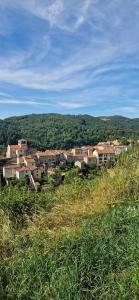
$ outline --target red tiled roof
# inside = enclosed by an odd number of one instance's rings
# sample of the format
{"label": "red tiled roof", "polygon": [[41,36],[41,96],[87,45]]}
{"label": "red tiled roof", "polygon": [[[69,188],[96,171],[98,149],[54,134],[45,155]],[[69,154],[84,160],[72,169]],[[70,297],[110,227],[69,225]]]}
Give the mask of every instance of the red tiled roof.
{"label": "red tiled roof", "polygon": [[40,157],[45,157],[52,156],[56,155],[51,151],[49,151],[41,152],[40,151],[36,153],[39,154]]}
{"label": "red tiled roof", "polygon": [[91,150],[95,147],[89,145],[87,146],[82,146],[82,150]]}
{"label": "red tiled roof", "polygon": [[68,151],[63,151],[62,153],[66,155],[73,156],[73,153],[72,153]]}
{"label": "red tiled roof", "polygon": [[116,153],[112,150],[110,149],[104,149],[102,150],[94,150],[99,154],[114,154]]}
{"label": "red tiled roof", "polygon": [[26,156],[23,158],[27,161],[29,161],[32,162],[30,161],[34,162],[35,161],[34,158],[33,158],[30,156]]}
{"label": "red tiled roof", "polygon": [[18,145],[9,145],[11,149],[13,149],[18,150],[22,148]]}
{"label": "red tiled roof", "polygon": [[39,154],[40,157],[54,156],[62,154],[71,155],[72,157],[72,153],[69,152],[65,150],[47,150],[44,152],[38,151],[37,154]]}

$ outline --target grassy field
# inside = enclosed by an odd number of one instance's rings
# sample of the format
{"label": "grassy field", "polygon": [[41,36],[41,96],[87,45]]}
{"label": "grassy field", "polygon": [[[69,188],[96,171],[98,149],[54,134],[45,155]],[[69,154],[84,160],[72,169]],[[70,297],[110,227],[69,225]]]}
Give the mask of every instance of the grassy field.
{"label": "grassy field", "polygon": [[87,179],[83,180],[77,177],[73,178],[70,183],[64,185],[54,191],[47,191],[39,193],[32,193],[21,187],[12,187],[6,188],[0,192],[0,257],[1,261],[0,270],[0,299],[41,300],[45,299],[56,300],[62,300],[121,299],[139,299],[139,148],[135,147],[132,151],[121,156],[114,169],[109,171],[103,170],[101,174],[92,180]]}

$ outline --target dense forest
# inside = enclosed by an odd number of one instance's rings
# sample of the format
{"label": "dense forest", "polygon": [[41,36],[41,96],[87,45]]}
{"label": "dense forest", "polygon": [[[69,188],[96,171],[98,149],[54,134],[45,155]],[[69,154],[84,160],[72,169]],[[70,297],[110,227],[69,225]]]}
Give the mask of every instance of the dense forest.
{"label": "dense forest", "polygon": [[39,148],[70,148],[77,145],[94,144],[100,141],[105,140],[119,138],[130,138],[139,139],[139,119],[131,119],[123,117],[118,116],[108,117],[94,117],[87,115],[77,115],[79,116],[71,115],[47,114],[40,115],[31,115],[18,117],[14,117],[3,120],[0,121],[0,147],[5,146],[9,143],[16,143],[19,138],[25,138],[29,140],[32,146]]}
{"label": "dense forest", "polygon": [[36,193],[29,191],[26,186],[11,186],[2,188],[0,192],[0,299],[23,300],[99,300],[139,299],[139,184],[139,146],[134,146],[132,150],[121,155],[113,169],[109,169],[104,168],[99,174],[84,179],[69,173],[68,179],[65,184],[55,189],[49,189]]}

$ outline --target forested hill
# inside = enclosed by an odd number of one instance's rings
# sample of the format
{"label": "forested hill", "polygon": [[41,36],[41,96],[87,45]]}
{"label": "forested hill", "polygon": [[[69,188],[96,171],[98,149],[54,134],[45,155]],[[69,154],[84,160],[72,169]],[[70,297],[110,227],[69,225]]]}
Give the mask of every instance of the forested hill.
{"label": "forested hill", "polygon": [[5,146],[9,143],[16,143],[18,138],[27,138],[33,146],[41,148],[45,147],[50,148],[61,148],[65,147],[69,148],[78,145],[89,144],[93,144],[103,140],[119,138],[125,137],[128,138],[139,138],[139,118],[135,119],[131,119],[119,116],[105,117],[95,117],[87,115],[71,115],[49,114],[34,115],[14,117],[3,120],[0,120],[0,145],[5,145]]}

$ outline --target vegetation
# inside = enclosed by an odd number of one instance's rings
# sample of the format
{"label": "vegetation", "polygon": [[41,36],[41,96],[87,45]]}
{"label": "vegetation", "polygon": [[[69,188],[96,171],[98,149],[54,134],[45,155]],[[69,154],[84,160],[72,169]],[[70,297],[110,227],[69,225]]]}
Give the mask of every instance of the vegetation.
{"label": "vegetation", "polygon": [[95,175],[90,179],[82,179],[78,174],[76,169],[68,170],[66,180],[64,184],[54,190],[50,189],[37,193],[33,193],[21,184],[17,187],[16,185],[4,188],[0,192],[0,257],[1,261],[0,266],[0,294],[1,299],[40,300],[72,300],[111,299],[109,300],[128,299],[138,300],[139,296],[139,225],[139,149],[136,145],[133,150],[120,156],[119,160],[114,168],[108,170],[106,168],[96,176]]}
{"label": "vegetation", "polygon": [[17,117],[10,118],[0,122],[0,145],[5,145],[5,146],[9,143],[16,143],[19,138],[27,138],[30,142],[32,146],[42,149],[46,148],[50,149],[53,148],[71,148],[76,145],[80,146],[81,145],[93,144],[103,140],[104,141],[110,139],[120,138],[124,144],[129,138],[139,139],[139,119],[130,119],[116,116],[104,118],[100,117],[94,117],[86,115],[79,115],[77,116],[71,115],[47,114],[41,115],[31,115],[27,116]]}

